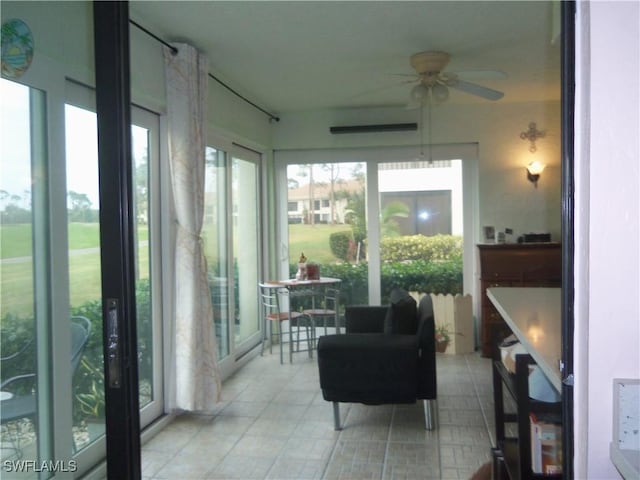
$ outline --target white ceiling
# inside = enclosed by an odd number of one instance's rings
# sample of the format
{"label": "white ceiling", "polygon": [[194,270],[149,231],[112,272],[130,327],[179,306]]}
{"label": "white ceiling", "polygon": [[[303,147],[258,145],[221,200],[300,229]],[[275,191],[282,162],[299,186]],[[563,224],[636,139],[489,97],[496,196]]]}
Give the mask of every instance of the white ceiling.
{"label": "white ceiling", "polygon": [[[210,72],[263,108],[277,114],[293,111],[336,108],[398,106],[406,106],[412,85],[401,83],[407,79],[394,74],[414,74],[408,59],[414,53],[426,50],[443,50],[452,55],[446,71],[497,70],[507,73],[506,79],[463,78],[506,93],[501,102],[556,100],[560,98],[560,41],[553,42],[554,2],[526,1],[481,2],[477,1],[351,1],[296,1],[132,1],[129,6],[131,18],[165,40],[191,43],[208,56]],[[452,92],[449,103],[490,102],[462,92]]]}

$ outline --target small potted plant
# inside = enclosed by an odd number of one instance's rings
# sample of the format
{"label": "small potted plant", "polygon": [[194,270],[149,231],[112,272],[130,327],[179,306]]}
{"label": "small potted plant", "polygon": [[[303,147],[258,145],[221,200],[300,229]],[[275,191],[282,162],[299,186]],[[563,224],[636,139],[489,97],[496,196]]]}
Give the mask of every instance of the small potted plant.
{"label": "small potted plant", "polygon": [[449,324],[437,324],[435,330],[435,341],[436,351],[443,354],[446,350],[450,341],[450,336],[452,333],[449,329]]}

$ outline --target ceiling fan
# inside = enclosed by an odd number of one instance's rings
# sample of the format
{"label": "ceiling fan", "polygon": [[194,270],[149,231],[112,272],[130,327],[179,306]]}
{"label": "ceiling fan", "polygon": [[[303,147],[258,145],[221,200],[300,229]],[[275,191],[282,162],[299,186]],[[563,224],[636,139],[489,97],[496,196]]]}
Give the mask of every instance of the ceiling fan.
{"label": "ceiling fan", "polygon": [[443,71],[450,59],[450,54],[440,51],[423,51],[410,56],[410,63],[417,73],[409,75],[415,78],[408,83],[419,82],[410,92],[410,106],[417,106],[429,100],[434,100],[438,102],[445,102],[449,97],[449,89],[454,89],[489,100],[494,101],[501,99],[505,93],[484,86],[461,79],[460,76],[472,76],[484,78],[506,78],[506,74],[500,71],[486,70],[477,70],[465,72],[447,72]]}

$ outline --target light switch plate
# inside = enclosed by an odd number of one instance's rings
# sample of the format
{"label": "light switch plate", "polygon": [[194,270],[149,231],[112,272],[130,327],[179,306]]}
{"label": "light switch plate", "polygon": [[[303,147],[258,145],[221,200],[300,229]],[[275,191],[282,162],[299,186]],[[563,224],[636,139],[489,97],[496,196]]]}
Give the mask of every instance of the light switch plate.
{"label": "light switch plate", "polygon": [[630,450],[640,450],[640,379],[614,379],[614,394],[613,441],[619,449]]}

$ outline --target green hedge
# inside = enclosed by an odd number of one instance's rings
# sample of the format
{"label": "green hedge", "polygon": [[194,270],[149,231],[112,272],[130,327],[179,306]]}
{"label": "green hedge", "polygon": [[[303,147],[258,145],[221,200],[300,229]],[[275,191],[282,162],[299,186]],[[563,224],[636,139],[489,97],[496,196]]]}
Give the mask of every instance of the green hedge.
{"label": "green hedge", "polygon": [[[71,308],[70,316],[84,316],[90,320],[92,328],[78,369],[75,373],[73,384],[74,394],[73,411],[75,420],[83,418],[87,409],[81,406],[81,398],[92,397],[91,401],[103,404],[103,371],[102,308],[100,299]],[[34,372],[36,359],[34,336],[34,319],[30,317],[20,317],[8,314],[1,319],[2,331],[0,342],[3,357],[10,355],[26,344],[31,341],[29,349],[14,360],[2,361],[1,379],[5,380],[17,375]],[[136,288],[137,327],[139,340],[138,344],[139,380],[152,380],[152,347],[148,342],[152,328],[150,311],[151,307],[149,281],[145,279],[137,282]]]}
{"label": "green hedge", "polygon": [[341,232],[336,232],[331,234],[329,238],[330,249],[334,256],[339,259],[345,261],[349,260],[350,247],[353,242],[353,235],[351,231],[343,231]]}
{"label": "green hedge", "polygon": [[436,235],[432,236],[416,235],[411,236],[391,237],[381,238],[381,262],[427,261],[434,260],[450,260],[462,257],[462,237],[449,235]]}
{"label": "green hedge", "polygon": [[[383,304],[388,302],[389,294],[394,287],[400,287],[408,291],[413,291],[448,294],[462,293],[462,277],[463,271],[462,256],[444,261],[423,261],[385,263],[381,264],[381,295]],[[368,263],[364,262],[355,265],[347,263],[333,264],[324,264],[320,266],[321,275],[325,277],[333,277],[341,279],[341,304],[345,305],[362,304],[368,304]],[[291,263],[290,271],[294,275],[297,270],[297,264]]]}

